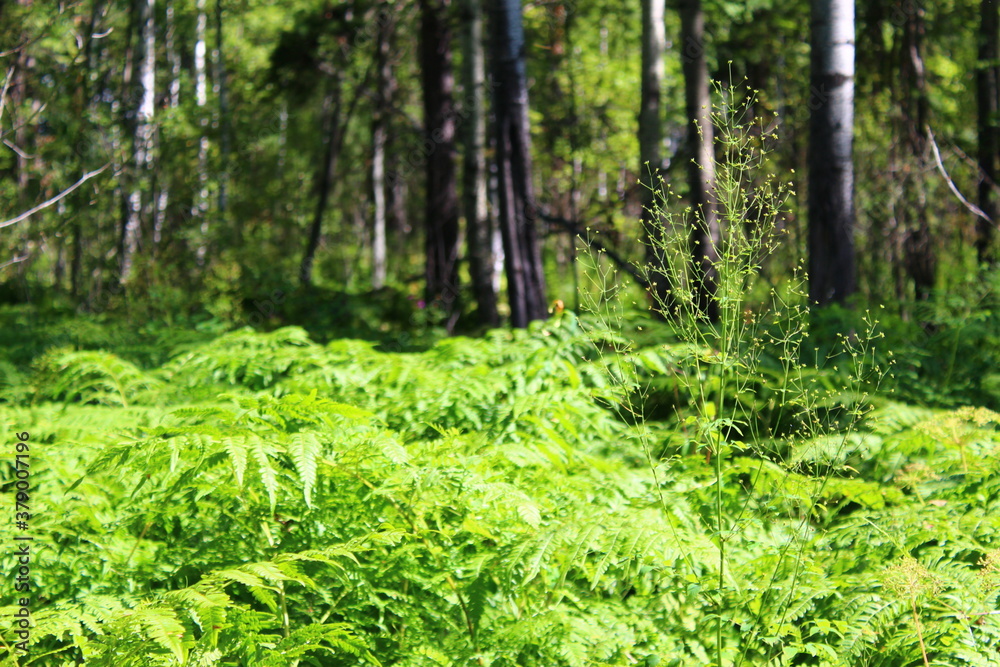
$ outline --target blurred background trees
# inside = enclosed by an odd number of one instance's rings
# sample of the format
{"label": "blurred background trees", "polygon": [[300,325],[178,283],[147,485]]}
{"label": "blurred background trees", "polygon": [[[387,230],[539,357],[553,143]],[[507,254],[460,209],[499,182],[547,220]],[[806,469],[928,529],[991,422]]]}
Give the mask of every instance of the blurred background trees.
{"label": "blurred background trees", "polygon": [[[651,176],[662,176],[682,198],[677,205],[701,208],[707,224],[691,230],[692,260],[702,278],[703,311],[713,316],[711,261],[719,235],[713,211],[709,80],[759,90],[752,112],[779,136],[769,165],[798,191],[783,218],[784,247],[764,271],[774,285],[788,274],[795,257],[809,257],[814,302],[885,301],[906,318],[936,294],[976,281],[995,259],[998,87],[998,5],[990,0],[865,3],[807,0],[590,2],[493,0],[286,0],[163,0],[38,2],[7,0],[0,5],[2,88],[0,204],[5,222],[52,200],[28,217],[0,228],[0,299],[49,301],[92,312],[142,303],[150,315],[200,312],[223,318],[259,294],[304,292],[322,309],[326,292],[370,293],[449,331],[543,319],[555,299],[571,303],[578,282],[576,229],[630,261],[644,262],[643,227],[658,224],[649,214]],[[61,196],[84,175],[108,168]]]}

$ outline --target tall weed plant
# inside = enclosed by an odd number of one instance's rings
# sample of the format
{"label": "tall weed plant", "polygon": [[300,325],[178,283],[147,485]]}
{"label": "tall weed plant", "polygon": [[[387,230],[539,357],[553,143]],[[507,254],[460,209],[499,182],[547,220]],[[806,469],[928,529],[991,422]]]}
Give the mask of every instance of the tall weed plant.
{"label": "tall weed plant", "polygon": [[[715,562],[711,572],[689,560],[686,578],[708,603],[700,623],[713,628],[712,665],[780,664],[800,650],[788,650],[786,633],[815,568],[803,556],[818,538],[831,486],[850,474],[845,461],[857,447],[858,431],[887,368],[876,363],[877,322],[866,312],[863,329],[840,338],[837,352],[819,360],[809,348],[809,313],[805,275],[798,260],[777,285],[761,280],[762,267],[775,253],[785,232],[784,206],[795,192],[768,170],[768,144],[776,139],[752,113],[756,94],[717,86],[712,115],[716,146],[714,201],[717,207],[718,229],[709,229],[704,210],[695,210],[661,177],[654,191],[653,224],[645,232],[655,260],[637,268],[649,286],[652,308],[666,323],[667,343],[658,346],[667,356],[676,396],[675,420],[683,445],[672,450],[655,445],[649,428],[636,429],[635,438],[661,485],[699,459],[710,472],[711,504],[703,509],[703,526],[715,547]],[[591,266],[587,308],[593,315],[593,334],[617,389],[617,405],[622,418],[646,426],[646,404],[653,386],[637,343],[622,334],[625,309],[614,273],[597,255]],[[718,317],[706,317],[699,295],[703,265],[692,260],[691,234],[696,226],[716,240],[718,259],[712,263]],[[672,512],[663,493],[663,512]],[[822,372],[822,365],[831,365],[835,373]]]}

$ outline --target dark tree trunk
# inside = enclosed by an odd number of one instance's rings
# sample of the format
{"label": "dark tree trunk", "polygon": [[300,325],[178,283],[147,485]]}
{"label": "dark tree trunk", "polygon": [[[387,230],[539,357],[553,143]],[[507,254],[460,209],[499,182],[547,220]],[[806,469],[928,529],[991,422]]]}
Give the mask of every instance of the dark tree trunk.
{"label": "dark tree trunk", "polygon": [[482,0],[463,0],[463,58],[462,79],[464,92],[463,127],[463,205],[466,228],[470,276],[477,306],[479,323],[492,327],[498,326],[497,294],[494,289],[493,271],[492,233],[488,216],[485,145],[486,141],[485,91],[485,59],[483,49],[483,29]]}
{"label": "dark tree trunk", "polygon": [[[93,0],[84,53],[86,64],[85,72],[80,78],[79,85],[82,104],[81,117],[86,118],[95,98],[90,85],[90,75],[97,70],[98,61],[94,35],[97,34],[104,0]],[[83,264],[83,243],[80,216],[81,211],[89,199],[84,192],[77,196],[77,209],[71,225],[71,253],[69,277],[70,281],[70,295],[76,299],[80,293]],[[87,151],[81,147],[78,151],[78,169],[83,173],[86,169]]]}
{"label": "dark tree trunk", "polygon": [[425,213],[426,249],[426,298],[428,303],[434,303],[448,315],[450,325],[452,312],[457,313],[458,287],[459,220],[455,156],[455,126],[451,40],[447,13],[451,0],[421,0],[420,54],[424,110],[426,166],[426,200]]}
{"label": "dark tree trunk", "polygon": [[808,190],[810,301],[819,306],[842,302],[856,290],[854,241],[853,168],[852,160],[854,69],[854,0],[812,0],[810,125]]}
{"label": "dark tree trunk", "polygon": [[341,79],[337,75],[330,84],[332,87],[324,100],[324,123],[325,147],[323,159],[316,183],[317,193],[317,200],[306,248],[300,269],[300,283],[307,286],[312,283],[313,267],[321,236],[322,222],[327,206],[339,155],[341,119]]}
{"label": "dark tree trunk", "polygon": [[903,198],[909,214],[904,235],[904,250],[907,275],[913,281],[916,300],[925,300],[930,297],[936,278],[936,260],[927,209],[926,182],[924,176],[928,171],[927,149],[928,97],[923,57],[924,11],[921,7],[913,7],[913,11],[907,12],[903,30],[901,73],[903,80],[903,107],[906,129],[907,147],[917,167],[904,180],[904,190],[909,194]]}
{"label": "dark tree trunk", "polygon": [[1000,138],[998,131],[998,96],[1000,92],[1000,67],[996,66],[1000,54],[999,37],[1000,27],[1000,4],[995,0],[981,0],[978,56],[979,64],[976,75],[978,116],[978,158],[980,170],[978,193],[979,207],[994,223],[977,217],[975,245],[979,264],[993,265],[996,258],[993,248],[993,226],[997,221],[998,209],[996,201],[997,163]]}
{"label": "dark tree trunk", "polygon": [[545,280],[537,232],[531,178],[530,142],[525,60],[525,47],[520,0],[494,0],[493,30],[494,34],[494,82],[496,86],[494,98],[498,172],[498,192],[501,232],[503,236],[511,325],[524,329],[532,320],[546,319]]}
{"label": "dark tree trunk", "polygon": [[692,273],[697,307],[701,314],[713,322],[719,317],[717,300],[719,225],[715,192],[714,130],[711,117],[711,104],[706,55],[703,12],[700,0],[682,0],[680,8],[681,20],[682,65],[685,79],[685,99],[688,124],[687,141],[689,151],[688,174],[689,194],[695,214],[690,234],[690,242],[693,265]]}

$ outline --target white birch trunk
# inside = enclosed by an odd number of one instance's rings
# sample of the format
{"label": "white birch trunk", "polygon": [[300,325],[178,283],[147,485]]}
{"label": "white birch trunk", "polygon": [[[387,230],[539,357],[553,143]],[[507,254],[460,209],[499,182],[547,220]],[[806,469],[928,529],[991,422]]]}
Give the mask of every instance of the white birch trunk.
{"label": "white birch trunk", "polygon": [[[165,42],[166,55],[170,70],[168,104],[170,109],[174,110],[179,106],[180,98],[180,77],[181,65],[175,42],[175,16],[173,0],[167,0],[166,11]],[[153,246],[157,246],[161,243],[167,208],[169,201],[169,185],[165,181],[161,181],[158,188],[157,201],[153,232]]]}
{"label": "white birch trunk", "polygon": [[844,301],[855,289],[853,178],[852,148],[853,142],[854,44],[854,0],[812,0],[812,22],[809,169],[809,259],[810,301],[820,305]]}

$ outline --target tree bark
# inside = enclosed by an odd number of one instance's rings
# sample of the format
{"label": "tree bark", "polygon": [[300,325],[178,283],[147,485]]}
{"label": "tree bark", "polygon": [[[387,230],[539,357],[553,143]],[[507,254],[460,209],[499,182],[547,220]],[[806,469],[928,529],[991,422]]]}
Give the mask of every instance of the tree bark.
{"label": "tree bark", "polygon": [[424,112],[424,150],[426,154],[426,201],[425,205],[426,259],[426,300],[442,309],[453,325],[452,314],[457,313],[458,289],[459,221],[455,156],[455,126],[451,40],[447,12],[451,0],[421,0],[420,54]]}
{"label": "tree bark", "polygon": [[[165,13],[166,21],[164,40],[167,59],[170,70],[170,76],[167,103],[170,109],[176,109],[180,103],[180,79],[181,65],[179,55],[176,49],[175,36],[176,26],[174,4],[173,0],[167,0]],[[156,249],[161,242],[169,200],[169,185],[161,175],[157,191],[157,201],[153,229],[153,245]]]}
{"label": "tree bark", "polygon": [[463,111],[463,205],[466,228],[470,276],[476,301],[479,323],[491,327],[498,326],[497,294],[494,288],[493,269],[492,232],[488,215],[487,181],[485,147],[486,141],[485,88],[485,59],[483,47],[483,29],[482,0],[464,0],[463,29],[462,34],[464,55],[462,73],[465,107]]}
{"label": "tree bark", "polygon": [[192,218],[200,222],[198,246],[196,250],[196,263],[203,267],[207,253],[209,225],[208,220],[208,152],[209,148],[208,121],[205,111],[207,104],[206,32],[207,28],[206,0],[197,0],[197,16],[194,54],[195,94],[200,129],[198,159],[198,190],[192,210]]}
{"label": "tree bark", "polygon": [[914,286],[914,293],[917,300],[924,301],[930,297],[936,281],[936,260],[927,209],[926,175],[932,167],[928,163],[927,127],[929,102],[923,58],[924,10],[915,5],[906,15],[903,32],[900,69],[903,80],[903,107],[906,136],[906,143],[916,168],[903,178],[904,202],[907,210],[904,237],[905,269]]}
{"label": "tree bark", "polygon": [[231,149],[232,127],[229,109],[227,79],[224,45],[222,0],[216,0],[215,11],[216,48],[213,56],[215,72],[215,90],[218,100],[219,151],[220,159],[218,179],[218,212],[219,222],[224,222],[228,205],[229,168],[228,164]]}
{"label": "tree bark", "polygon": [[666,47],[665,20],[665,0],[642,0],[642,41],[641,94],[638,130],[640,157],[639,168],[642,206],[641,223],[645,238],[645,251],[647,267],[651,272],[653,281],[654,309],[662,315],[669,298],[669,281],[664,269],[662,249],[657,243],[663,240],[664,232],[660,217],[654,212],[655,208],[664,204],[662,181],[665,167],[662,151],[664,137],[661,108],[661,94],[664,71],[663,55]]}
{"label": "tree bark", "polygon": [[1000,67],[997,62],[1000,56],[1000,5],[996,0],[980,0],[980,15],[978,57],[979,63],[976,75],[978,130],[978,158],[980,173],[978,192],[978,206],[994,223],[977,217],[975,244],[978,262],[982,265],[991,265],[997,260],[993,247],[993,226],[998,220],[998,208],[996,200],[997,168],[998,151],[1000,151],[1000,132],[998,128],[998,96],[1000,92]]}
{"label": "tree bark", "polygon": [[[90,75],[97,70],[98,60],[94,37],[97,33],[104,6],[104,0],[93,0],[84,52],[86,65],[84,72],[79,81],[81,104],[80,115],[85,118],[94,105],[94,94],[90,84]],[[80,213],[89,197],[83,192],[77,195],[77,209],[71,225],[71,255],[69,276],[70,280],[70,294],[74,299],[79,296],[81,288],[81,279],[83,268],[83,249],[82,227],[80,221]],[[81,173],[85,172],[87,152],[81,144],[77,152],[77,165]]]}
{"label": "tree bark", "polygon": [[342,81],[339,72],[330,84],[332,87],[324,99],[324,125],[325,147],[323,160],[316,184],[318,197],[305,252],[300,269],[300,282],[305,286],[312,285],[313,265],[321,236],[322,222],[327,206],[333,178],[339,156],[340,140],[341,93]]}
{"label": "tree bark", "polygon": [[819,306],[843,302],[856,290],[854,240],[853,169],[852,159],[854,72],[854,0],[812,0],[811,51],[810,135],[808,164],[809,260],[810,301]]}
{"label": "tree bark", "polygon": [[387,217],[385,171],[388,121],[394,101],[396,85],[390,58],[390,40],[393,29],[392,4],[384,1],[380,8],[375,42],[376,94],[375,107],[373,111],[372,130],[373,155],[372,162],[373,227],[372,242],[372,287],[377,290],[384,286],[387,273],[386,221]]}
{"label": "tree bark", "polygon": [[537,233],[531,177],[530,141],[525,59],[525,47],[520,0],[494,0],[494,81],[496,85],[494,100],[498,171],[498,193],[501,231],[503,238],[511,325],[524,329],[532,321],[547,318],[545,279]]}
{"label": "tree bark", "polygon": [[150,201],[148,190],[148,178],[152,170],[154,146],[155,52],[155,0],[137,0],[139,34],[137,59],[140,64],[138,91],[140,99],[136,117],[133,139],[134,171],[129,199],[128,215],[121,231],[119,247],[120,271],[120,281],[125,284],[131,276],[135,256],[138,251],[144,221],[149,221]]}
{"label": "tree bark", "polygon": [[682,65],[685,81],[685,101],[688,124],[687,143],[691,158],[687,164],[689,195],[694,213],[690,235],[690,247],[692,255],[692,276],[695,301],[699,312],[711,321],[718,319],[717,289],[718,275],[717,268],[720,233],[715,188],[714,130],[711,117],[711,105],[704,33],[704,16],[700,0],[682,0],[680,8],[681,22]]}

